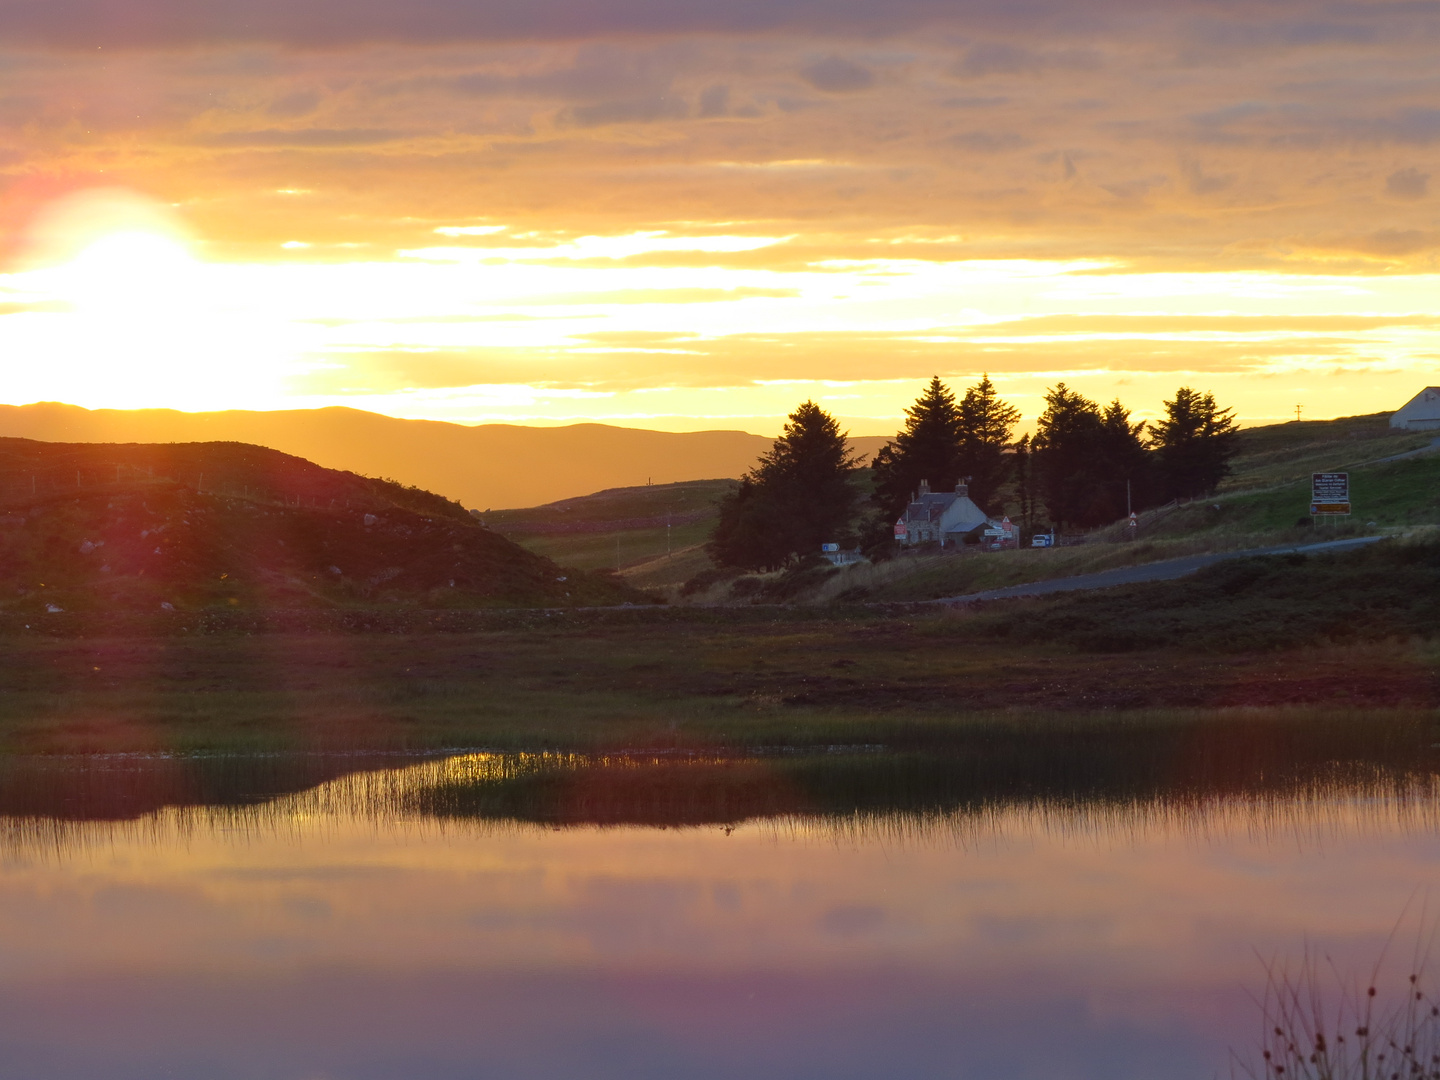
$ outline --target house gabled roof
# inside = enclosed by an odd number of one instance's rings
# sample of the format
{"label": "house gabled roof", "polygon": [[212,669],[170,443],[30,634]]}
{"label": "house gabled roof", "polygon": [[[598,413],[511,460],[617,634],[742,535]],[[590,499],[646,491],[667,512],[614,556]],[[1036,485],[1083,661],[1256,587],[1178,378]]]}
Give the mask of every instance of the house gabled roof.
{"label": "house gabled roof", "polygon": [[900,520],[907,523],[916,522],[929,522],[938,520],[958,497],[955,492],[927,492],[918,496],[908,504]]}
{"label": "house gabled roof", "polygon": [[1391,426],[1403,427],[1412,421],[1434,421],[1440,418],[1440,386],[1429,386],[1424,388],[1391,416]]}

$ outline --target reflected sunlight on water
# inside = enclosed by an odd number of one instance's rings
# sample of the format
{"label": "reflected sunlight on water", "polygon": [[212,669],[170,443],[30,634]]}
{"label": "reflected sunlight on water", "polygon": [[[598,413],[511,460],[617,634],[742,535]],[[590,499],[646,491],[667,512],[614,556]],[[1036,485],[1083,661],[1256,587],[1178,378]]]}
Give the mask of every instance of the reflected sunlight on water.
{"label": "reflected sunlight on water", "polygon": [[[881,755],[840,755],[843,761],[631,755],[603,762],[575,755],[474,755],[265,765],[261,780],[167,780],[135,802],[174,797],[173,803],[104,821],[15,813],[24,786],[12,761],[0,850],[0,1077],[238,1076],[391,1078],[484,1076],[1037,1077],[1212,1077],[1224,1068],[1226,1047],[1250,1038],[1257,957],[1316,943],[1342,962],[1371,960],[1416,887],[1435,883],[1440,854],[1440,790],[1431,774],[1349,766],[1252,791],[978,795],[962,766],[902,765]],[[185,801],[197,784],[224,787],[230,805]],[[875,773],[912,786],[879,796]],[[811,809],[752,814],[757,803]]]}

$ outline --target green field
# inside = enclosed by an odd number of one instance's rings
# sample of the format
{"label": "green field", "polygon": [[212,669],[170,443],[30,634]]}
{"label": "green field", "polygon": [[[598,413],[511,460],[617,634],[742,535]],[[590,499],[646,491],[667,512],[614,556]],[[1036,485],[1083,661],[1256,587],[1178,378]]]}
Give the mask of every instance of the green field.
{"label": "green field", "polygon": [[677,585],[711,564],[701,550],[714,528],[720,500],[736,487],[736,481],[721,479],[610,490],[528,509],[492,511],[485,515],[485,524],[505,537],[560,564],[583,570],[618,570],[626,580],[640,588],[661,588]]}
{"label": "green field", "polygon": [[676,526],[622,529],[603,533],[542,534],[525,536],[514,531],[503,534],[519,542],[529,550],[549,558],[560,564],[580,569],[614,569],[624,571],[680,553],[705,543],[714,527],[713,519]]}

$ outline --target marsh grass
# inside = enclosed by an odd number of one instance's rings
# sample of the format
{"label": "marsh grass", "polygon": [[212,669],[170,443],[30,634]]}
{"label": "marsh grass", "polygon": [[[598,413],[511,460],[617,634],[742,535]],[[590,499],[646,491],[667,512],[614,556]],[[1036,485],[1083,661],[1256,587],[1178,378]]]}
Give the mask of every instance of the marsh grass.
{"label": "marsh grass", "polygon": [[1256,805],[1316,804],[1341,797],[1388,805],[1433,806],[1440,797],[1440,776],[1432,750],[1434,717],[1272,714],[1029,717],[989,716],[949,730],[911,731],[909,745],[862,743],[863,729],[827,731],[851,741],[799,745],[763,742],[764,728],[747,732],[756,742],[664,748],[457,750],[455,745],[394,751],[360,750],[0,755],[0,816],[92,820],[135,818],[164,806],[248,806],[352,776],[364,777],[405,766],[392,785],[364,780],[353,790],[381,792],[366,812],[380,816],[600,825],[690,826],[782,817],[836,820],[901,815],[924,819],[959,815],[976,820],[1021,806],[1106,814],[1126,808],[1193,808],[1236,799]]}
{"label": "marsh grass", "polygon": [[[218,831],[239,845],[269,836],[327,835],[343,821],[410,836],[517,835],[527,831],[607,827],[702,828],[750,823],[777,837],[813,837],[844,845],[879,842],[888,847],[941,844],[961,850],[1009,838],[1026,845],[1041,835],[1071,843],[1127,843],[1157,833],[1192,840],[1241,835],[1306,846],[1379,835],[1433,836],[1440,821],[1440,782],[1434,774],[1386,769],[1331,771],[1298,785],[1273,783],[1235,790],[1130,783],[1126,790],[1087,788],[1079,795],[1043,785],[1009,791],[967,789],[962,766],[849,748],[820,754],[773,751],[765,755],[512,753],[481,751],[376,754],[110,755],[103,757],[0,757],[0,856],[51,862],[86,850],[111,852],[116,842],[181,843]],[[688,769],[697,775],[682,787],[673,782]]]}
{"label": "marsh grass", "polygon": [[411,808],[425,816],[516,820],[560,824],[640,824],[662,826],[725,824],[781,816],[835,818],[900,814],[927,817],[961,814],[974,817],[1017,806],[1111,807],[1149,805],[1197,805],[1218,799],[1321,800],[1338,792],[1362,792],[1381,800],[1436,793],[1436,777],[1413,762],[1413,754],[1391,756],[1373,745],[1347,757],[1338,740],[1231,741],[1212,729],[1136,729],[1125,731],[1060,730],[1042,733],[979,729],[926,752],[857,752],[853,747],[806,753],[654,755],[637,754],[531,756],[525,768],[452,776],[410,792]]}

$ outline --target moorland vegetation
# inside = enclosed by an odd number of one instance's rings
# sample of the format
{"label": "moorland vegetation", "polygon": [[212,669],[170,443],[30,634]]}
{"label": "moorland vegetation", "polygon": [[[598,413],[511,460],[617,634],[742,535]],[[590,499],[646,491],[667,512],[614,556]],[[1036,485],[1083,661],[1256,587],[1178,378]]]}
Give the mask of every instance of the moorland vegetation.
{"label": "moorland vegetation", "polygon": [[1440,677],[1440,541],[1384,544],[1366,553],[1237,561],[1189,579],[1110,591],[955,608],[923,604],[452,610],[318,608],[272,613],[225,608],[162,615],[0,614],[0,748],[16,751],[487,747],[573,750],[859,745],[934,748],[976,731],[998,729],[1104,731],[1129,724],[1184,728],[1216,715],[1280,725],[1353,724],[1369,738],[1393,721],[1433,723]]}
{"label": "moorland vegetation", "polygon": [[0,609],[31,615],[129,610],[158,614],[216,608],[270,609],[321,606],[439,608],[645,602],[640,592],[610,577],[565,569],[483,527],[462,506],[430,492],[330,469],[270,449],[234,443],[105,445],[48,443],[0,438]]}

